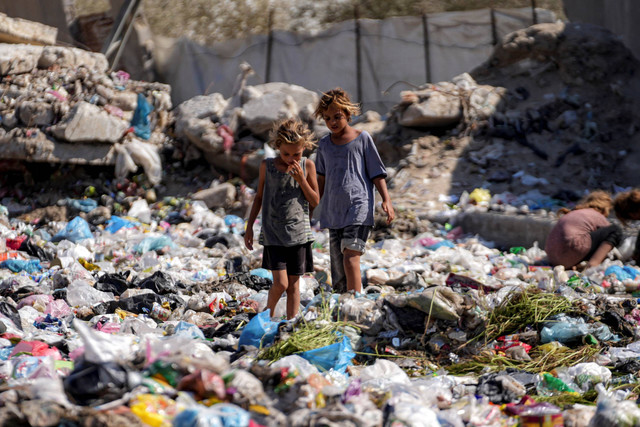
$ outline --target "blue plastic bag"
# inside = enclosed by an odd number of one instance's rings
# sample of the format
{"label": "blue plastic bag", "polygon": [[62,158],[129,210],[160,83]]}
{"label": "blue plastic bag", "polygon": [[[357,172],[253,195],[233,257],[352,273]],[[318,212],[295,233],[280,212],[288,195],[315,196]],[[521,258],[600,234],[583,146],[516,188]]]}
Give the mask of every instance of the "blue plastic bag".
{"label": "blue plastic bag", "polygon": [[244,219],[241,218],[235,215],[226,215],[224,219],[226,225],[230,230],[234,234],[240,234],[244,232]]}
{"label": "blue plastic bag", "polygon": [[115,233],[122,228],[132,228],[140,224],[139,223],[130,221],[120,217],[116,216],[112,216],[107,223],[105,230],[111,233]]}
{"label": "blue plastic bag", "polygon": [[153,108],[142,93],[138,93],[137,106],[131,121],[131,126],[133,127],[135,135],[145,140],[149,139],[151,135],[150,123],[148,117]]}
{"label": "blue plastic bag", "polygon": [[191,323],[183,321],[179,321],[174,330],[174,335],[183,336],[194,339],[206,339],[201,329],[197,326]]}
{"label": "blue plastic bag", "polygon": [[173,427],[245,427],[249,425],[250,421],[250,416],[247,411],[235,405],[226,403],[219,403],[208,408],[200,406],[189,408],[183,411],[176,416],[173,421]]}
{"label": "blue plastic bag", "polygon": [[252,276],[253,275],[266,279],[273,281],[273,276],[272,272],[266,269],[262,268],[257,268],[259,269],[254,269],[249,272]]}
{"label": "blue plastic bag", "polygon": [[10,270],[15,273],[18,273],[24,271],[30,274],[41,271],[43,267],[40,264],[40,260],[27,260],[11,259],[0,262],[0,268],[6,268]]}
{"label": "blue plastic bag", "polygon": [[93,236],[88,223],[81,217],[78,216],[73,219],[66,225],[64,229],[57,233],[51,240],[53,242],[58,242],[66,239],[74,243],[85,239],[92,238]]}
{"label": "blue plastic bag", "polygon": [[270,316],[270,308],[253,317],[249,323],[244,327],[238,343],[238,347],[245,345],[248,345],[258,347],[263,347],[273,343],[278,330],[278,326],[281,322],[272,322]]}
{"label": "blue plastic bag", "polygon": [[604,273],[605,277],[614,274],[618,280],[623,281],[629,279],[633,280],[640,273],[638,270],[628,266],[621,267],[616,265],[614,265],[607,268]]}
{"label": "blue plastic bag", "polygon": [[91,211],[96,208],[97,208],[98,204],[96,200],[90,199],[68,199],[67,204],[73,208],[81,211],[87,213]]}
{"label": "blue plastic bag", "polygon": [[449,240],[443,240],[424,248],[435,251],[436,250],[441,247],[455,248],[454,247],[456,246]]}
{"label": "blue plastic bag", "polygon": [[174,243],[169,236],[163,236],[157,237],[148,237],[143,240],[134,247],[134,251],[139,254],[145,253],[149,251],[162,249],[167,246],[174,247]]}
{"label": "blue plastic bag", "polygon": [[352,365],[352,359],[356,356],[351,345],[350,340],[347,336],[343,336],[341,341],[327,346],[301,353],[298,354],[322,371],[327,371],[332,369],[339,372],[344,373],[347,367]]}

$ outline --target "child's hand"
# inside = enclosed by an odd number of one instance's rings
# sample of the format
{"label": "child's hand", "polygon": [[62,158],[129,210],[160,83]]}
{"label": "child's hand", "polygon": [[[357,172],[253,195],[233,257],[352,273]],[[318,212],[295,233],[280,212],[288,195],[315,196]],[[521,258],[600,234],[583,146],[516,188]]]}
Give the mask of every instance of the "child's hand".
{"label": "child's hand", "polygon": [[244,235],[244,239],[245,245],[249,250],[253,250],[253,232],[252,228],[247,227],[247,228]]}
{"label": "child's hand", "polygon": [[391,201],[385,201],[384,203],[383,201],[381,206],[383,210],[387,215],[387,224],[389,224],[394,220],[395,216],[395,212],[393,207]]}
{"label": "child's hand", "polygon": [[290,169],[288,173],[299,183],[305,179],[305,177],[301,167],[298,161],[296,161],[288,167],[290,168]]}

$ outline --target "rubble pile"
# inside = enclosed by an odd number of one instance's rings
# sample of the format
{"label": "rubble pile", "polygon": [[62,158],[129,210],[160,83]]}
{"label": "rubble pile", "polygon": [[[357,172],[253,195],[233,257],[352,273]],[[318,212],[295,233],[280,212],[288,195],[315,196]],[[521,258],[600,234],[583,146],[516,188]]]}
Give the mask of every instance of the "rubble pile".
{"label": "rubble pile", "polygon": [[535,201],[529,205],[543,205],[554,199],[564,202],[574,200],[588,189],[604,189],[612,192],[637,184],[635,169],[638,159],[636,144],[638,136],[638,63],[618,37],[605,29],[586,24],[556,23],[536,25],[507,35],[485,64],[470,72],[446,82],[425,85],[422,89],[404,92],[402,100],[392,111],[376,141],[387,158],[398,160],[405,173],[395,182],[398,187],[413,186],[410,191],[431,202],[438,202],[441,195],[459,195],[481,186],[494,194],[510,194],[513,199],[525,195],[524,200]]}
{"label": "rubble pile", "polygon": [[265,150],[273,154],[273,149],[265,145],[269,137],[269,133],[277,121],[287,118],[298,117],[321,134],[326,131],[321,128],[312,115],[319,97],[316,93],[296,85],[277,82],[245,87],[244,80],[251,70],[246,65],[239,77],[238,88],[230,98],[226,99],[219,93],[195,97],[177,106],[174,111],[176,144],[181,150],[187,160],[193,160],[202,156],[215,167],[250,180],[257,177],[260,163],[265,156]]}
{"label": "rubble pile", "polygon": [[103,55],[68,47],[0,44],[0,66],[2,98],[0,105],[1,124],[0,133],[0,158],[24,161],[76,163],[100,165],[116,165],[116,175],[123,177],[142,166],[153,184],[160,183],[162,169],[158,152],[167,137],[164,131],[169,122],[171,105],[170,88],[163,84],[130,80],[125,72],[107,73],[108,64]]}

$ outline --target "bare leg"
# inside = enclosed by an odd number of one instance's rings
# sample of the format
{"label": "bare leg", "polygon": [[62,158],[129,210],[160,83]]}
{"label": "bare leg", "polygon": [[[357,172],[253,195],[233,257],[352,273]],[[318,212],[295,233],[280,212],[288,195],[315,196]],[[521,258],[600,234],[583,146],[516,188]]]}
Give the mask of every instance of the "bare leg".
{"label": "bare leg", "polygon": [[287,295],[287,319],[291,319],[295,317],[298,313],[299,308],[300,304],[300,289],[299,284],[300,280],[300,276],[290,275],[288,277],[288,286],[286,291]]}
{"label": "bare leg", "polygon": [[273,318],[275,314],[275,309],[278,302],[284,292],[287,291],[288,285],[286,270],[272,270],[273,278],[273,283],[269,291],[268,296],[266,309],[271,309],[270,314]]}
{"label": "bare leg", "polygon": [[603,242],[596,250],[588,261],[588,267],[591,267],[599,265],[603,262],[609,252],[613,249],[613,245],[608,242]]}
{"label": "bare leg", "polygon": [[353,290],[357,292],[362,292],[361,272],[360,267],[360,261],[361,253],[350,249],[345,249],[343,253],[344,259],[344,267],[346,275],[347,285],[347,291]]}

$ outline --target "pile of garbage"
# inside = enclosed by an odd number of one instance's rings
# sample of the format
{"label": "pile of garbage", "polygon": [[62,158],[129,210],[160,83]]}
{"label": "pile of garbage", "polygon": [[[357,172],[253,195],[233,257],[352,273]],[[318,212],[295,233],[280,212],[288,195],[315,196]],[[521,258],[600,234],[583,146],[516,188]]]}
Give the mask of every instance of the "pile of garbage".
{"label": "pile of garbage", "polygon": [[[637,304],[640,270],[615,259],[581,273],[545,266],[545,253],[536,246],[502,251],[453,227],[402,216],[402,230],[378,231],[362,259],[363,294],[332,294],[329,276],[328,231],[314,228],[316,273],[302,277],[300,317],[284,321],[286,295],[271,314],[264,311],[271,280],[269,272],[260,268],[261,246],[250,252],[241,244],[245,221],[219,207],[214,213],[203,201],[168,199],[149,204],[144,198],[134,198],[128,209],[105,220],[94,213],[63,221],[38,221],[34,214],[28,221],[0,215],[0,379],[0,419],[7,424],[46,425],[94,423],[161,426],[234,425],[508,425],[552,418],[557,425],[632,425],[640,420],[640,411],[633,401],[638,395],[640,317]],[[67,202],[92,212],[98,196]]]}
{"label": "pile of garbage", "polygon": [[165,129],[169,123],[171,104],[169,85],[131,80],[126,72],[107,73],[108,65],[104,55],[67,47],[0,44],[0,67],[2,98],[0,105],[1,124],[0,131],[1,144],[0,158],[24,161],[77,163],[99,165],[115,165],[117,177],[125,177],[142,165],[150,182],[157,185],[162,177],[162,167],[158,151],[166,141]]}

